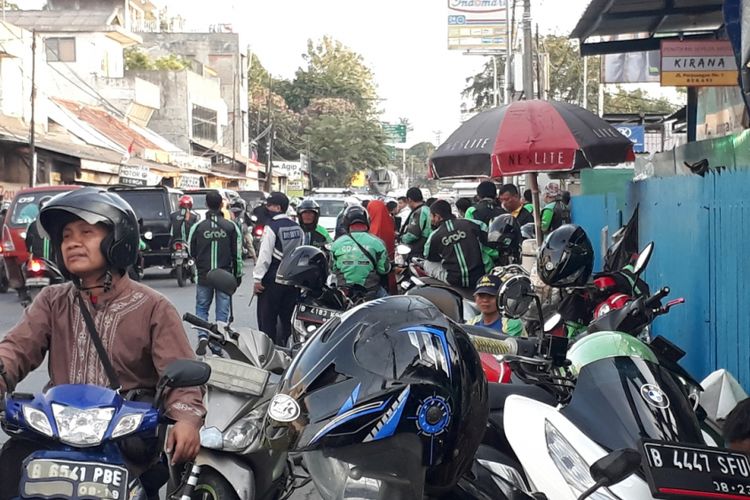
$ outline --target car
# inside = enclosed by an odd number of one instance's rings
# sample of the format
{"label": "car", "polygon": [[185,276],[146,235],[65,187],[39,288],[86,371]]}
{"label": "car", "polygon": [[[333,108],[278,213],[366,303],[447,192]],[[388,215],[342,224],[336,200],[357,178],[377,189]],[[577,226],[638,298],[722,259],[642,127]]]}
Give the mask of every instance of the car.
{"label": "car", "polygon": [[249,211],[257,206],[267,198],[268,194],[263,191],[251,190],[244,190],[242,191],[238,191],[239,196],[246,202]]}
{"label": "car", "polygon": [[21,271],[21,266],[30,258],[25,242],[27,229],[30,223],[35,221],[39,212],[39,203],[42,199],[54,196],[61,193],[72,191],[81,187],[76,185],[56,185],[21,189],[14,197],[8,209],[2,225],[2,238],[0,252],[4,260],[7,273],[8,284],[10,288],[18,289],[22,288],[24,281]]}
{"label": "car", "polygon": [[178,208],[179,197],[182,195],[182,191],[162,186],[112,186],[108,190],[116,193],[128,202],[134,210],[141,224],[141,236],[148,248],[143,253],[143,268],[155,266],[171,267],[172,263],[171,234],[171,227],[170,214]]}
{"label": "car", "polygon": [[338,216],[348,204],[360,204],[359,200],[353,197],[333,196],[312,196],[311,198],[317,202],[320,207],[320,213],[319,224],[328,231],[331,237],[335,238],[336,225]]}
{"label": "car", "polygon": [[206,188],[202,189],[195,189],[184,192],[193,198],[193,210],[200,215],[201,220],[205,220],[208,209],[206,202],[206,196],[209,192],[214,191],[219,192],[222,196],[224,202],[222,209],[225,218],[232,220],[231,214],[229,213],[228,208],[229,203],[234,199],[240,197],[237,191],[221,188]]}

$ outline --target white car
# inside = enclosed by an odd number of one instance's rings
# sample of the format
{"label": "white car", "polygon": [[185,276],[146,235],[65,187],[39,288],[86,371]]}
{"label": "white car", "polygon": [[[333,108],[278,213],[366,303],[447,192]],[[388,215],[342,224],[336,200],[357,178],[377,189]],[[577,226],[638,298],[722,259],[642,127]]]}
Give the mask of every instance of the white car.
{"label": "white car", "polygon": [[355,197],[329,196],[314,196],[310,197],[317,202],[320,207],[320,215],[319,224],[328,231],[331,238],[335,238],[335,233],[337,218],[340,213],[348,206],[361,204]]}

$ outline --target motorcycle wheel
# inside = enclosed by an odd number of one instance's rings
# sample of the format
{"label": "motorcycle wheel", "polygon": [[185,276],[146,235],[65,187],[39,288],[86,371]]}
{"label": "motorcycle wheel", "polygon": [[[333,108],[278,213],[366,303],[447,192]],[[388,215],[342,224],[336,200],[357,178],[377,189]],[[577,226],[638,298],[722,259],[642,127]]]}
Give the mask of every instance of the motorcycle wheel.
{"label": "motorcycle wheel", "polygon": [[200,476],[191,496],[191,500],[240,500],[230,483],[214,470],[206,468],[202,470]]}
{"label": "motorcycle wheel", "polygon": [[179,265],[175,268],[175,272],[178,285],[181,288],[185,286],[186,284],[185,269],[183,265]]}

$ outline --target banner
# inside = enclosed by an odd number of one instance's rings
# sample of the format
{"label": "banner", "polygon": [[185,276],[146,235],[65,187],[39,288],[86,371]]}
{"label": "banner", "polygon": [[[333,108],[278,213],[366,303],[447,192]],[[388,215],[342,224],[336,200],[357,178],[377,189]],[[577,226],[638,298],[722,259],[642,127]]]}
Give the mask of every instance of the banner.
{"label": "banner", "polygon": [[693,41],[663,40],[661,46],[661,86],[668,86],[711,87],[716,86],[738,86],[738,70],[731,43],[727,40],[699,40]]}
{"label": "banner", "polygon": [[635,83],[655,83],[660,81],[660,51],[655,51],[626,53],[618,54],[607,54],[602,57],[602,75],[603,83],[610,84]]}
{"label": "banner", "polygon": [[506,52],[508,40],[507,23],[508,15],[507,0],[448,0],[448,49],[468,51],[476,50],[491,53]]}
{"label": "banner", "polygon": [[633,142],[633,149],[634,153],[645,153],[645,128],[643,125],[621,124],[615,125],[615,127],[619,132]]}

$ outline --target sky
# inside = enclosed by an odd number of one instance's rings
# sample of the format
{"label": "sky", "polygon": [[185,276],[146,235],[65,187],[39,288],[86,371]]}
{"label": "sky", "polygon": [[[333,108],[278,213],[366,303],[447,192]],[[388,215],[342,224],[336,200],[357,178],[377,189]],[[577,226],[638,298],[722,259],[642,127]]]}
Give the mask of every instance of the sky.
{"label": "sky", "polygon": [[[230,23],[246,45],[258,56],[262,63],[274,76],[291,78],[303,62],[301,55],[306,50],[307,40],[329,35],[361,54],[374,73],[383,112],[381,120],[396,123],[400,117],[407,117],[414,128],[407,139],[407,146],[423,141],[437,142],[437,135],[444,141],[460,124],[461,91],[466,85],[466,78],[478,72],[486,60],[483,56],[469,55],[447,50],[447,0],[383,0],[377,1],[349,0],[214,0],[205,3],[194,0],[151,0],[158,5],[166,5],[171,15],[181,14],[192,25],[206,26],[213,23]],[[590,0],[532,0],[532,17],[542,33],[570,34]],[[45,0],[19,0],[21,8],[41,8]]]}

